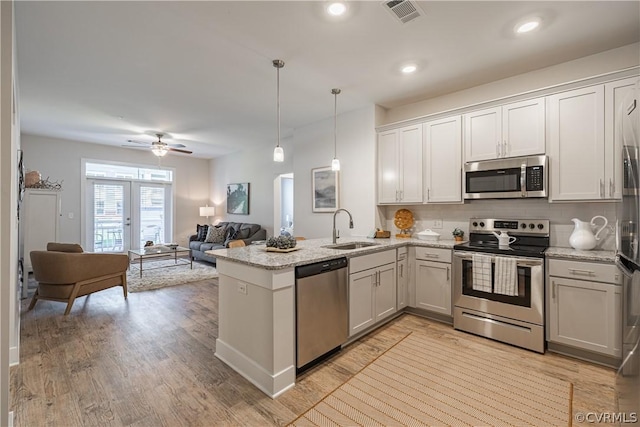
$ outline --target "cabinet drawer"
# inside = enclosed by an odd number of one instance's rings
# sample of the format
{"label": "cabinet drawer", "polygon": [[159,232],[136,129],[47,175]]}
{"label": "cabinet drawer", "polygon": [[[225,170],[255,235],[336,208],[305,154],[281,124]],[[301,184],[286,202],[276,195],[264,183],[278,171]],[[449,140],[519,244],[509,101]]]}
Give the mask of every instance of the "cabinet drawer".
{"label": "cabinet drawer", "polygon": [[548,274],[552,276],[569,278],[609,283],[622,284],[622,277],[617,267],[613,264],[564,260],[549,259],[548,264],[549,270]]}
{"label": "cabinet drawer", "polygon": [[361,271],[373,268],[376,268],[383,265],[396,262],[396,252],[395,249],[356,257],[349,259],[349,273],[352,274]]}
{"label": "cabinet drawer", "polygon": [[427,247],[415,247],[416,255],[416,260],[423,260],[452,263],[451,262],[452,257],[450,249],[435,248]]}

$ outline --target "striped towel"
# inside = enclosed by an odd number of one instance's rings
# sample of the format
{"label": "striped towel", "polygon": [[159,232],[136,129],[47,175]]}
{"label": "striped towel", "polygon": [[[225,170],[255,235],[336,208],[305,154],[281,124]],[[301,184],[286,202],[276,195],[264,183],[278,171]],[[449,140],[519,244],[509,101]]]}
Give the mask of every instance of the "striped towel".
{"label": "striped towel", "polygon": [[517,296],[517,262],[515,258],[505,257],[495,257],[495,286],[494,293],[512,296]]}
{"label": "striped towel", "polygon": [[472,287],[475,290],[491,293],[492,291],[492,257],[487,255],[473,254],[472,263],[473,280]]}

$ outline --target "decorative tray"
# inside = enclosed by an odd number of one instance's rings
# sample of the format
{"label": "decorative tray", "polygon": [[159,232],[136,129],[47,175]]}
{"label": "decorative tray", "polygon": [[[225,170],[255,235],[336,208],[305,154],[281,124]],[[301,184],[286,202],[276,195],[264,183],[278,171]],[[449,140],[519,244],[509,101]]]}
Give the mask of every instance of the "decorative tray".
{"label": "decorative tray", "polygon": [[300,247],[296,247],[285,249],[281,249],[273,247],[266,247],[266,251],[268,252],[287,253],[295,251],[300,249]]}

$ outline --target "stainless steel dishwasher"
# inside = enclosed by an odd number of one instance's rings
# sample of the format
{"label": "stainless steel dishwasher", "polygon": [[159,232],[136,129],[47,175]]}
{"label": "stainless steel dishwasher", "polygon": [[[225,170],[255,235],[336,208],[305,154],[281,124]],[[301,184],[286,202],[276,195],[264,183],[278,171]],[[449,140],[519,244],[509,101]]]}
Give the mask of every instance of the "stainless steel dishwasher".
{"label": "stainless steel dishwasher", "polygon": [[339,350],[341,345],[348,339],[348,285],[347,258],[340,258],[332,260],[296,267],[296,330],[297,342],[296,363],[297,371],[300,372],[311,366],[326,356]]}

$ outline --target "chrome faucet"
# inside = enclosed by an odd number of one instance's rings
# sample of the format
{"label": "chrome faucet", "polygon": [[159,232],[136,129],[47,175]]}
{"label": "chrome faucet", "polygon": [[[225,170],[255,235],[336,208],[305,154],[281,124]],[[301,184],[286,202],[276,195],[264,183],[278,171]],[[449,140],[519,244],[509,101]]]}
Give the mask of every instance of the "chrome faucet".
{"label": "chrome faucet", "polygon": [[353,230],[354,226],[352,216],[350,212],[347,210],[342,208],[335,211],[333,217],[333,228],[332,243],[335,244],[337,243],[337,238],[339,238],[339,233],[336,229],[336,216],[338,212],[342,211],[346,212],[349,216],[349,228]]}

